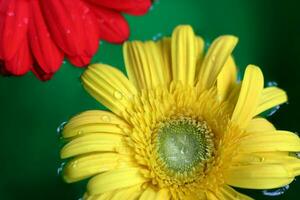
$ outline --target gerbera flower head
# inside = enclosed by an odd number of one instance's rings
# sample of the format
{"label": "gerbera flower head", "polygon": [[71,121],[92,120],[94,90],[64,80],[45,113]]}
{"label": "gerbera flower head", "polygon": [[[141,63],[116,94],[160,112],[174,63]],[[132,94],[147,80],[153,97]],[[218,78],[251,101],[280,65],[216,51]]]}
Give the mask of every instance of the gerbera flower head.
{"label": "gerbera flower head", "polygon": [[219,37],[212,43],[207,52],[204,52],[204,42],[202,38],[194,35],[191,26],[178,26],[174,31],[171,38],[164,38],[158,42],[150,41],[145,42],[135,41],[125,43],[123,48],[126,68],[129,79],[121,72],[115,68],[102,64],[91,65],[82,76],[83,84],[86,90],[96,99],[113,112],[96,110],[83,112],[70,120],[63,130],[63,137],[69,141],[61,151],[61,158],[71,158],[64,170],[64,178],[68,183],[90,178],[84,199],[198,199],[221,200],[243,199],[247,200],[251,198],[236,191],[232,186],[241,188],[264,189],[280,187],[290,183],[300,172],[300,162],[293,152],[300,151],[300,141],[297,135],[288,131],[276,130],[273,125],[258,114],[287,101],[286,92],[276,87],[264,88],[263,74],[258,67],[251,65],[247,67],[242,81],[237,82],[237,70],[231,54],[238,38],[228,35]]}
{"label": "gerbera flower head", "polygon": [[122,12],[134,15],[140,15],[146,13],[151,4],[150,0],[113,0],[63,0],[59,1],[17,0],[4,0],[0,2],[0,59],[2,63],[0,67],[0,71],[5,74],[16,75],[22,75],[31,70],[42,80],[50,79],[54,73],[58,70],[62,62],[65,55],[73,65],[81,67],[87,65],[90,61],[91,57],[96,53],[99,43],[99,38],[114,43],[120,43],[127,39],[129,35],[129,28],[125,19],[121,14]]}

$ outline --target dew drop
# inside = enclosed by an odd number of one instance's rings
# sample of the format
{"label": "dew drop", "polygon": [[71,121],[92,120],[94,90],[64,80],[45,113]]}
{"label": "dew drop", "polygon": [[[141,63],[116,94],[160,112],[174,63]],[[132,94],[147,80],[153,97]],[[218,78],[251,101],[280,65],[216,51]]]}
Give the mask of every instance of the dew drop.
{"label": "dew drop", "polygon": [[280,109],[280,105],[278,105],[276,106],[268,111],[267,110],[267,115],[266,113],[267,117],[269,117],[273,115]]}
{"label": "dew drop", "polygon": [[83,12],[85,14],[86,14],[91,10],[87,7],[86,6]]}
{"label": "dew drop", "polygon": [[211,45],[211,41],[206,41],[205,44],[205,48],[204,46],[205,50],[208,50]]}
{"label": "dew drop", "polygon": [[24,24],[28,24],[29,20],[29,19],[25,17],[24,19],[23,17],[23,20]]}
{"label": "dew drop", "polygon": [[289,189],[289,185],[286,185],[286,186],[276,189],[268,190],[264,190],[262,191],[263,195],[268,196],[273,196],[271,197],[275,196],[279,196],[283,194]]}
{"label": "dew drop", "polygon": [[62,64],[66,64],[67,63],[64,59],[62,62]]}
{"label": "dew drop", "polygon": [[69,34],[71,33],[71,30],[70,29],[66,29],[66,33]]}
{"label": "dew drop", "polygon": [[260,157],[259,161],[262,162],[264,162],[265,158],[264,157]]}
{"label": "dew drop", "polygon": [[103,115],[101,119],[105,122],[110,122],[110,120],[111,120],[109,116],[105,115],[104,116]]}
{"label": "dew drop", "polygon": [[216,58],[216,55],[212,55],[211,57],[211,61],[214,62],[215,62]]}
{"label": "dew drop", "polygon": [[7,15],[11,17],[16,15],[15,14],[15,13],[10,11],[6,13],[8,14]]}
{"label": "dew drop", "polygon": [[58,126],[56,130],[58,135],[61,136],[62,132],[64,128],[67,123],[65,120],[64,122],[63,122]]}
{"label": "dew drop", "polygon": [[76,168],[77,167],[77,163],[75,161],[72,165],[72,168]]}
{"label": "dew drop", "polygon": [[123,96],[121,92],[117,91],[114,92],[114,97],[119,100],[123,98]]}
{"label": "dew drop", "polygon": [[66,163],[64,162],[62,162],[58,168],[57,171],[57,175],[61,175],[61,174]]}
{"label": "dew drop", "polygon": [[278,83],[274,81],[269,81],[268,83],[267,81],[267,86],[270,87],[274,86],[278,86]]}
{"label": "dew drop", "polygon": [[152,38],[153,41],[157,41],[158,40],[162,37],[162,33],[159,33],[155,34]]}
{"label": "dew drop", "polygon": [[83,134],[83,131],[81,130],[80,129],[77,133],[77,135],[79,135]]}

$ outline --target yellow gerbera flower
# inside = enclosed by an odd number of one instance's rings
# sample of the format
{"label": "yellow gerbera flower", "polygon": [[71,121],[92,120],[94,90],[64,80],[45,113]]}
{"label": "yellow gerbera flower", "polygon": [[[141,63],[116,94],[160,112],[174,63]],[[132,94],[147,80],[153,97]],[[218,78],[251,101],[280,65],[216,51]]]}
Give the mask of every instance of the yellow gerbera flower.
{"label": "yellow gerbera flower", "polygon": [[214,41],[206,53],[204,51],[204,43],[201,37],[195,36],[190,26],[178,26],[174,31],[171,38],[165,38],[157,42],[150,41],[144,42],[137,41],[124,43],[125,64],[129,79],[115,68],[102,64],[91,65],[82,75],[83,85],[88,92],[113,112],[96,110],[83,112],[70,120],[63,130],[63,137],[69,141],[61,151],[61,158],[72,158],[64,168],[64,178],[68,183],[90,178],[84,198],[89,200],[108,199],[167,199],[247,200],[251,198],[234,190],[231,186],[243,188],[266,189],[281,187],[293,181],[294,177],[300,174],[300,162],[293,152],[300,152],[300,141],[297,135],[288,131],[276,130],[273,125],[264,118],[257,115],[288,100],[284,91],[276,87],[263,88],[263,74],[257,66],[248,65],[241,83],[237,82],[237,70],[231,53],[238,40],[233,36],[221,36]]}

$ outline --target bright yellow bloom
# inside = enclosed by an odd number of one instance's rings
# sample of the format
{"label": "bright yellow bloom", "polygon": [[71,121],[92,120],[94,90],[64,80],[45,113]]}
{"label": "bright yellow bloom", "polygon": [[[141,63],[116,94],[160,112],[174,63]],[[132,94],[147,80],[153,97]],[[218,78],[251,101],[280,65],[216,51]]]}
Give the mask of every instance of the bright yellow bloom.
{"label": "bright yellow bloom", "polygon": [[284,91],[276,87],[263,88],[264,82],[261,70],[257,66],[249,65],[241,82],[237,82],[237,70],[231,53],[238,40],[233,36],[221,36],[213,42],[207,52],[204,52],[204,43],[201,37],[195,36],[190,26],[179,26],[174,31],[171,38],[165,38],[157,42],[150,41],[144,42],[137,41],[125,43],[123,48],[126,68],[129,79],[115,68],[102,64],[91,65],[82,76],[83,84],[86,90],[96,99],[113,112],[96,110],[83,112],[70,120],[63,130],[63,137],[69,141],[61,151],[61,158],[71,158],[64,170],[64,178],[68,183],[90,178],[84,199],[94,200],[107,199],[138,199],[145,200],[160,199],[164,200],[173,199],[232,200],[240,199],[247,200],[251,198],[237,192],[231,186],[256,189],[269,189],[283,186],[293,181],[294,177],[300,174],[300,161],[293,152],[300,152],[300,141],[297,135],[288,131],[276,130],[274,126],[259,114],[288,100]]}

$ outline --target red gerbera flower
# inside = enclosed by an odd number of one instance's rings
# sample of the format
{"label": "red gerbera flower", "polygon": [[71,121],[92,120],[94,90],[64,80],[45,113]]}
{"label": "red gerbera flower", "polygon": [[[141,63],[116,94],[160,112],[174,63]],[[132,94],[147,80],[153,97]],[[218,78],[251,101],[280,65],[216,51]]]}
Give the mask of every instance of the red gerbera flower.
{"label": "red gerbera flower", "polygon": [[73,65],[81,67],[89,63],[92,56],[96,53],[100,39],[115,43],[120,43],[127,39],[129,35],[129,28],[125,18],[120,14],[124,12],[133,15],[139,15],[143,14],[147,11],[151,4],[150,0],[0,0],[0,49],[1,69],[2,73],[14,75],[22,75],[31,70],[42,80],[50,79],[53,74],[58,70],[62,63],[64,56],[68,58]]}

